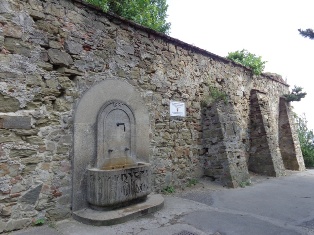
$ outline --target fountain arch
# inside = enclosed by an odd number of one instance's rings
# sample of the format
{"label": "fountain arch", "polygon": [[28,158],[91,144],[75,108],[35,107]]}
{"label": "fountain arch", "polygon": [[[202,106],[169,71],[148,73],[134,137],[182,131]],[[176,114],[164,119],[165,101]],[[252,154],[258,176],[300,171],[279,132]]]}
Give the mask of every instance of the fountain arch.
{"label": "fountain arch", "polygon": [[97,154],[98,142],[97,137],[98,133],[97,122],[97,118],[102,115],[101,110],[105,109],[110,103],[118,101],[128,108],[127,114],[131,112],[134,119],[133,127],[136,131],[132,132],[132,136],[134,143],[132,148],[132,156],[136,156],[138,162],[149,163],[149,139],[150,127],[148,111],[139,92],[136,91],[132,85],[124,81],[113,79],[107,79],[93,86],[88,90],[84,94],[77,104],[75,111],[74,124],[74,143],[72,167],[73,167],[72,190],[72,211],[74,212],[82,209],[88,207],[87,194],[87,179],[88,169],[94,168],[101,164],[101,160],[97,160]]}

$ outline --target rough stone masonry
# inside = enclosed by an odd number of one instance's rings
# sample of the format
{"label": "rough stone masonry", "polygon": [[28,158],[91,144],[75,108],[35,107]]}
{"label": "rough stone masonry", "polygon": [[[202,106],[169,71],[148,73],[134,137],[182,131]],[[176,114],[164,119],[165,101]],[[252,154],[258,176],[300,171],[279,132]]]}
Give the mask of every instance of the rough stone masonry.
{"label": "rough stone masonry", "polygon": [[[148,158],[152,168],[153,187],[157,192],[168,186],[185,187],[189,180],[205,175],[221,181],[225,185],[235,187],[249,179],[249,171],[274,176],[284,175],[285,169],[304,170],[304,164],[289,104],[281,96],[288,93],[288,85],[277,75],[271,74],[253,75],[251,70],[211,53],[112,15],[106,14],[77,0],[0,0],[0,233],[22,228],[39,219],[58,220],[71,216],[72,161],[75,157],[73,153],[73,123],[76,107],[85,92],[104,80],[113,79],[128,83],[140,94],[149,113],[149,137],[150,153]],[[187,117],[175,118],[169,116],[169,100],[185,102]],[[213,87],[227,97],[225,101],[213,99]]]}

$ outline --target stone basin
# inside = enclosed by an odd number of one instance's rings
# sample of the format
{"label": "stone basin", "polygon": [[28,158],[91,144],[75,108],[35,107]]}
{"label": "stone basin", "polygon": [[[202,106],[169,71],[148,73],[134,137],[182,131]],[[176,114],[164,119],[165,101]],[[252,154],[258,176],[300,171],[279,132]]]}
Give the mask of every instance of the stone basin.
{"label": "stone basin", "polygon": [[103,210],[117,208],[145,198],[151,191],[150,180],[151,182],[151,171],[149,163],[138,162],[132,166],[127,166],[123,168],[107,169],[101,169],[95,168],[87,169],[87,200],[91,207],[92,208],[98,210]]}

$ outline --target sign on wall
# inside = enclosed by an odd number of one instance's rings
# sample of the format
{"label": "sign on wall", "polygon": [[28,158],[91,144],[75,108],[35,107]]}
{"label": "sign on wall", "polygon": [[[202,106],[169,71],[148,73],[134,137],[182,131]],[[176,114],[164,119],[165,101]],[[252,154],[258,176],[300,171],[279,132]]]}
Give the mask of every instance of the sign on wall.
{"label": "sign on wall", "polygon": [[187,116],[186,115],[185,104],[184,102],[174,101],[170,101],[170,116],[183,117]]}

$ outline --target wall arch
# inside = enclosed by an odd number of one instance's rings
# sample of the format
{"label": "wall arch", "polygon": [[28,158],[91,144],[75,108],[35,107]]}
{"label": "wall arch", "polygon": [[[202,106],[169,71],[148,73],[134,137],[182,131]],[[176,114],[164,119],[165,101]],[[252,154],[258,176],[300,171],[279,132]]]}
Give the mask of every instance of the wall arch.
{"label": "wall arch", "polygon": [[75,110],[74,123],[74,134],[73,138],[74,142],[73,158],[72,163],[73,172],[72,185],[72,210],[75,211],[86,207],[85,193],[86,185],[86,179],[85,175],[86,169],[95,165],[97,152],[97,117],[104,104],[112,100],[119,100],[129,106],[134,114],[136,133],[134,137],[135,143],[135,150],[134,152],[138,161],[149,162],[149,135],[150,129],[149,118],[149,114],[144,102],[139,93],[135,90],[133,86],[126,82],[114,79],[108,79],[96,84],[87,91],[83,95],[79,101]]}

